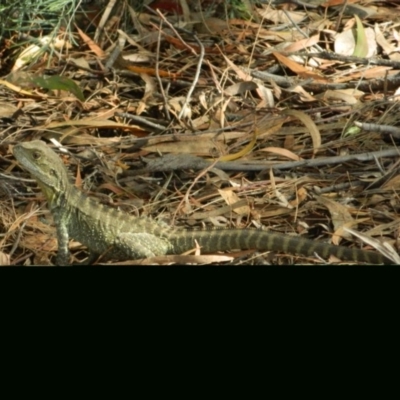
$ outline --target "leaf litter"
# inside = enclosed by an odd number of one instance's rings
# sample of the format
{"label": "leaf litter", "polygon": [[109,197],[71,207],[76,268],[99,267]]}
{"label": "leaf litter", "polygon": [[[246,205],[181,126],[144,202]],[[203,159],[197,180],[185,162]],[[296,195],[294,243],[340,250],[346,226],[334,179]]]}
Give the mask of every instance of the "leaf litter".
{"label": "leaf litter", "polygon": [[[0,185],[1,216],[0,261],[10,265],[50,264],[56,251],[55,226],[37,185],[18,165],[12,155],[12,147],[19,142],[37,139],[60,142],[64,150],[60,155],[82,190],[110,206],[184,227],[257,227],[288,235],[298,235],[336,244],[388,252],[387,246],[397,248],[399,226],[398,219],[399,161],[397,145],[400,114],[397,92],[400,85],[399,9],[389,2],[323,0],[311,2],[272,1],[254,4],[243,15],[233,6],[221,1],[203,2],[203,11],[188,2],[170,0],[136,10],[133,1],[97,2],[97,18],[87,26],[76,20],[73,41],[60,26],[57,41],[46,36],[47,47],[36,40],[35,47],[14,35],[0,42],[0,52],[5,60],[0,71],[1,174]],[[147,261],[167,265],[171,263],[221,263],[324,264],[338,261],[273,253],[263,254],[244,251],[209,256],[194,248],[191,254],[159,257]],[[87,252],[78,242],[70,241],[75,263],[85,258]]]}

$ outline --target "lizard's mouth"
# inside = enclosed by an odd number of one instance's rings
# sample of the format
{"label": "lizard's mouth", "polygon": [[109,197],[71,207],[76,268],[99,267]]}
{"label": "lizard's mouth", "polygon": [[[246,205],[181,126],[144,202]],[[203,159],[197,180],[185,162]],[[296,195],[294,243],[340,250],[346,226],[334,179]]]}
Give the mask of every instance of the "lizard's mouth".
{"label": "lizard's mouth", "polygon": [[30,160],[25,153],[23,149],[20,145],[16,145],[15,147],[14,145],[13,152],[14,156],[18,159],[19,163],[25,168],[33,175],[36,177],[40,177],[42,176],[38,171],[37,166],[32,162]]}

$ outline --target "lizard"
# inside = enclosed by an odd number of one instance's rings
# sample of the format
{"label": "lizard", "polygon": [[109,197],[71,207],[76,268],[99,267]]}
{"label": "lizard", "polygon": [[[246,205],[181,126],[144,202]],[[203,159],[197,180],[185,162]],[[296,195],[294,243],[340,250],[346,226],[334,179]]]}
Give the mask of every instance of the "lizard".
{"label": "lizard", "polygon": [[251,228],[191,229],[171,226],[148,217],[137,217],[115,208],[102,204],[98,200],[88,196],[70,182],[67,169],[58,155],[40,139],[28,142],[23,142],[14,146],[13,153],[18,161],[38,183],[46,199],[56,225],[58,245],[56,264],[64,265],[69,263],[69,239],[73,238],[88,247],[89,253],[88,263],[92,263],[101,255],[105,254],[107,258],[122,260],[146,258],[168,254],[180,254],[195,248],[196,241],[203,252],[208,252],[251,249],[265,251],[277,251],[306,256],[319,256],[327,259],[330,255],[346,260],[378,264],[394,262],[377,252],[339,246],[302,237],[298,237]]}

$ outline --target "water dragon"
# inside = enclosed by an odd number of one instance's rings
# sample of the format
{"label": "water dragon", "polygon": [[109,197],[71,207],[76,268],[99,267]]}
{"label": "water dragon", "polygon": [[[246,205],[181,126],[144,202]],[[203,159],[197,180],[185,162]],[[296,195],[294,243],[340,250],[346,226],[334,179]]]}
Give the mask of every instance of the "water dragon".
{"label": "water dragon", "polygon": [[203,252],[225,251],[239,249],[255,249],[265,251],[277,251],[311,257],[317,255],[324,258],[333,255],[341,259],[370,263],[393,263],[388,259],[377,252],[342,246],[336,246],[328,243],[255,229],[187,229],[171,226],[146,217],[137,217],[105,205],[87,196],[70,182],[66,168],[58,155],[42,141],[36,140],[15,145],[13,152],[17,160],[35,179],[44,194],[56,225],[58,244],[57,264],[64,265],[69,263],[69,239],[73,238],[86,246],[89,251],[88,263],[95,261],[98,256],[106,254],[107,258],[122,260],[145,258],[168,254],[180,254],[195,248],[197,242]]}

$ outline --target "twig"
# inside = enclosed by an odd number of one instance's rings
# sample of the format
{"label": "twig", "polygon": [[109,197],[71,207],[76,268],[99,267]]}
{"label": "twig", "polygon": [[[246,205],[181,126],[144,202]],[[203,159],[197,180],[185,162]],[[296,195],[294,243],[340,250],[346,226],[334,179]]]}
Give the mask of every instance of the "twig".
{"label": "twig", "polygon": [[114,64],[119,57],[122,52],[125,45],[126,39],[124,36],[120,35],[118,38],[117,43],[115,47],[111,53],[108,59],[105,64],[105,69],[106,71],[110,69]]}
{"label": "twig", "polygon": [[375,131],[383,134],[390,135],[398,139],[400,138],[400,128],[394,126],[388,125],[384,125],[372,123],[366,123],[355,121],[354,124],[355,125],[367,131]]}
{"label": "twig", "polygon": [[189,196],[190,192],[193,187],[197,182],[200,178],[213,168],[214,168],[217,163],[217,159],[202,171],[198,174],[189,187],[184,197],[180,202],[177,208],[176,207],[176,211],[174,214],[173,220],[175,220],[176,215],[181,206],[184,201],[188,204],[189,202]]}
{"label": "twig", "polygon": [[[243,67],[241,67],[242,70],[254,77],[266,82],[273,80],[283,88],[290,88],[291,86],[298,85],[304,87],[306,91],[317,92],[321,92],[329,89],[334,90],[353,88],[357,87],[360,90],[370,92],[376,91],[383,88],[386,85],[391,88],[397,87],[400,83],[400,74],[390,75],[386,78],[380,79],[372,79],[361,82],[360,81],[343,83],[330,83],[326,84],[322,83],[313,83],[313,79],[310,79],[299,81],[290,77],[284,77]],[[368,60],[362,63],[368,65]],[[399,67],[400,69],[400,64],[398,61]],[[288,53],[289,55],[294,53]]]}
{"label": "twig", "polygon": [[347,6],[348,0],[345,0],[343,4],[339,13],[339,15],[336,22],[335,31],[338,32],[343,18],[343,15]]}
{"label": "twig", "polygon": [[134,121],[139,123],[161,131],[165,131],[166,127],[162,125],[154,123],[150,121],[145,118],[129,113],[123,112],[125,113],[115,113],[116,116],[124,118],[129,118]]}
{"label": "twig", "polygon": [[196,86],[199,79],[202,63],[203,65],[204,56],[205,52],[204,47],[201,42],[198,38],[197,35],[193,35],[194,38],[198,44],[200,48],[200,54],[197,65],[195,76],[193,80],[193,82],[188,92],[186,97],[185,102],[178,116],[179,121],[189,105],[191,97],[192,94]]}
{"label": "twig", "polygon": [[[197,66],[196,73],[191,86],[187,94],[185,101],[179,114],[178,118],[180,121],[190,103],[191,96],[198,82],[201,70],[201,67],[203,63],[205,52],[204,46],[195,34],[193,36],[199,46],[200,50],[200,54]],[[195,55],[197,56],[196,51],[184,41],[173,25],[165,18],[161,12],[157,9],[157,13],[164,22],[172,29],[183,45]],[[190,32],[186,32],[190,34]]]}
{"label": "twig", "polygon": [[[286,12],[288,11],[284,9],[282,11],[284,12],[285,16],[289,19],[292,24],[297,30],[301,35],[308,39],[309,39],[309,35],[301,29],[298,25],[293,19],[290,14],[290,13]],[[323,51],[323,49],[317,44],[315,44],[314,47],[319,51]]]}
{"label": "twig", "polygon": [[[349,162],[354,160],[361,161],[369,161],[384,157],[399,157],[400,151],[397,147],[384,150],[344,156],[325,157],[321,158],[298,161],[278,163],[270,162],[258,163],[222,162],[216,162],[215,167],[227,171],[234,171],[247,172],[252,171],[256,172],[271,169],[278,171],[279,170],[295,169],[301,167],[316,167]],[[186,155],[186,159],[181,162],[172,163],[167,159],[177,157],[177,155],[166,155],[156,160],[148,163],[149,170],[154,171],[170,171],[176,169],[188,168],[198,170],[214,164],[200,157]]]}
{"label": "twig", "polygon": [[158,34],[156,53],[156,65],[155,63],[156,76],[163,99],[164,105],[165,114],[168,121],[171,121],[171,119],[169,111],[167,98],[162,82],[159,72],[159,64],[160,52],[161,34],[162,30],[163,22],[164,21],[160,20],[160,24]]}
{"label": "twig", "polygon": [[281,53],[285,55],[296,55],[306,57],[313,57],[342,62],[349,63],[356,63],[364,65],[388,66],[396,69],[400,69],[400,61],[389,60],[374,58],[364,58],[353,56],[346,56],[339,54],[331,52],[319,52],[315,53],[299,52],[288,52],[282,51]]}
{"label": "twig", "polygon": [[[271,168],[276,170],[289,169],[301,167],[314,167],[334,164],[343,163],[355,160],[360,161],[370,161],[375,159],[376,156],[377,158],[384,157],[395,157],[400,155],[400,150],[397,148],[388,149],[379,151],[356,154],[344,156],[337,156],[320,158],[293,162],[287,162],[279,164],[262,165],[258,165],[252,166],[258,169],[252,169],[253,171]],[[217,163],[217,169],[219,166]],[[247,165],[242,167],[248,167]]]}
{"label": "twig", "polygon": [[170,28],[181,42],[190,52],[196,56],[197,56],[195,49],[194,49],[186,43],[178,32],[176,28],[167,20],[161,12],[157,9],[156,11],[158,15]]}

